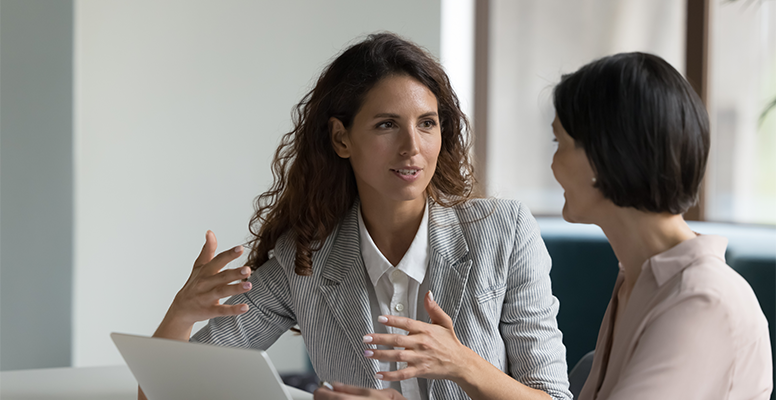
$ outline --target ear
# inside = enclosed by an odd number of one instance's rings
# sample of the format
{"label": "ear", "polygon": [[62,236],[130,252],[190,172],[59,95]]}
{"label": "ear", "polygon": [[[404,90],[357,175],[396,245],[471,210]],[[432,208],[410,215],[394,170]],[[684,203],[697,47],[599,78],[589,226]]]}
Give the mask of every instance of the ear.
{"label": "ear", "polygon": [[328,122],[328,124],[331,140],[334,151],[342,158],[350,158],[350,151],[351,147],[348,133],[341,121],[335,117],[331,117]]}

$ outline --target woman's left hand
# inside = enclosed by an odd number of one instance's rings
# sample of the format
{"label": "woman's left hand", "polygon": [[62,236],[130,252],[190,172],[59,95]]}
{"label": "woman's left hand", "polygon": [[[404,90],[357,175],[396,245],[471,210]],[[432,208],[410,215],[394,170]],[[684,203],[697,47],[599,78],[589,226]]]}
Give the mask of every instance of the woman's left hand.
{"label": "woman's left hand", "polygon": [[403,317],[393,316],[380,316],[378,320],[385,325],[407,331],[408,335],[392,334],[369,334],[364,336],[365,343],[405,349],[401,350],[367,350],[365,357],[386,361],[405,362],[407,367],[394,371],[380,371],[377,378],[388,381],[397,381],[417,377],[433,379],[447,379],[457,382],[465,376],[465,367],[472,365],[470,361],[472,356],[478,357],[473,351],[462,344],[456,337],[451,319],[433,299],[433,294],[429,291],[425,296],[424,305],[431,320],[431,324]]}
{"label": "woman's left hand", "polygon": [[333,390],[323,387],[317,389],[314,393],[314,400],[365,400],[369,399],[374,400],[408,400],[394,389],[384,389],[382,390],[365,388],[337,383],[333,383]]}

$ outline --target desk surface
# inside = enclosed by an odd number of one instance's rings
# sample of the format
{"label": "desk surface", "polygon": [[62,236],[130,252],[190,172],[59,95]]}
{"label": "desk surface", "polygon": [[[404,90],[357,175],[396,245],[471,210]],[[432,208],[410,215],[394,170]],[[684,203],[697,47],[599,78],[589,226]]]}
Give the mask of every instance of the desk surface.
{"label": "desk surface", "polygon": [[137,399],[137,382],[126,365],[120,366],[77,368],[62,368],[38,369],[0,372],[0,397],[4,400],[74,400],[78,399],[89,400],[132,400]]}

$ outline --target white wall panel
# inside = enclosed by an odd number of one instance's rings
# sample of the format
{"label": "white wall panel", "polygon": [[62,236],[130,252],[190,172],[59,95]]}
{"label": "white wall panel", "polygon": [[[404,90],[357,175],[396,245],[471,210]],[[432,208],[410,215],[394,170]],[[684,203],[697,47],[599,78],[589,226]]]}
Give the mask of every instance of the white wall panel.
{"label": "white wall panel", "polygon": [[[78,0],[75,9],[75,245],[73,358],[76,366],[115,364],[122,362],[107,334],[114,331],[151,335],[188,274],[208,228],[216,232],[222,250],[245,241],[253,198],[271,184],[270,159],[281,135],[291,128],[290,111],[316,78],[321,68],[349,43],[381,29],[397,32],[439,54],[440,38],[440,1],[394,1],[390,3],[357,0],[319,1],[258,1],[150,0],[124,1]],[[302,340],[291,338],[287,357],[295,361]]]}

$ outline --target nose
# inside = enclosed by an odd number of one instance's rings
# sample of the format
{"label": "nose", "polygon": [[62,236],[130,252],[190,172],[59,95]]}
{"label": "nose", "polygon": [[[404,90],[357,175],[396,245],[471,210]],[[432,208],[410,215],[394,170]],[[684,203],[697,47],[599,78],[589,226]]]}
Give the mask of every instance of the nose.
{"label": "nose", "polygon": [[401,156],[406,157],[411,157],[419,153],[419,136],[420,132],[418,132],[417,128],[413,126],[406,129],[402,129],[400,133],[401,138],[399,151]]}

